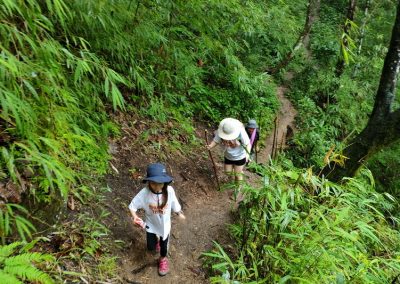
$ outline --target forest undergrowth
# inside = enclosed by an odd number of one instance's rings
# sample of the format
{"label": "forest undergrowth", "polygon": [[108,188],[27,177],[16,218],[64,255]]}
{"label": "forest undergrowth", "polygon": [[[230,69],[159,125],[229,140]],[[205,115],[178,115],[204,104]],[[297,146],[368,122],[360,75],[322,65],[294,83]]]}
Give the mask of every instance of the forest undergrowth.
{"label": "forest undergrowth", "polygon": [[[158,153],[159,161],[168,161],[166,152],[185,157],[204,143],[196,135],[196,122],[215,126],[221,118],[232,116],[244,121],[254,117],[261,127],[263,140],[273,128],[273,122],[279,107],[276,91],[288,69],[295,75],[286,93],[298,111],[296,126],[299,130],[291,141],[291,148],[271,163],[252,168],[262,177],[264,184],[261,188],[246,187],[246,198],[239,210],[238,223],[230,225],[235,242],[235,254],[215,243],[215,250],[204,254],[211,281],[217,283],[258,283],[267,282],[310,283],[321,282],[384,283],[395,281],[399,271],[398,220],[399,147],[397,141],[371,158],[356,177],[345,178],[341,184],[332,183],[317,170],[332,161],[342,165],[347,160],[341,153],[348,141],[362,130],[373,108],[374,99],[396,12],[396,1],[334,1],[238,1],[174,1],[126,0],[122,1],[4,0],[0,5],[0,239],[0,278],[3,283],[56,283],[64,281],[81,282],[85,279],[113,282],[117,278],[117,259],[112,253],[113,246],[123,246],[119,241],[110,239],[110,229],[103,221],[110,215],[104,197],[111,192],[102,182],[105,174],[118,171],[112,161],[113,150],[108,141],[122,137],[128,130],[130,139],[146,144],[143,153]],[[127,117],[126,125],[115,119],[120,114]],[[309,32],[307,47],[298,43]],[[398,106],[398,90],[394,95],[394,108]]]}
{"label": "forest undergrowth", "polygon": [[306,170],[295,169],[289,161],[283,158],[266,167],[258,166],[254,168],[263,176],[264,184],[261,188],[245,187],[244,192],[246,198],[239,208],[237,223],[231,225],[230,230],[236,241],[238,252],[234,255],[226,253],[223,247],[216,243],[213,251],[204,253],[209,267],[216,275],[210,278],[212,283],[283,283],[329,283],[333,282],[340,283],[387,283],[397,278],[399,269],[399,241],[400,235],[397,229],[391,226],[399,221],[390,213],[394,205],[394,198],[388,194],[376,193],[373,176],[370,171],[364,170],[358,179],[347,179],[345,185],[338,185],[320,177],[310,169]]}

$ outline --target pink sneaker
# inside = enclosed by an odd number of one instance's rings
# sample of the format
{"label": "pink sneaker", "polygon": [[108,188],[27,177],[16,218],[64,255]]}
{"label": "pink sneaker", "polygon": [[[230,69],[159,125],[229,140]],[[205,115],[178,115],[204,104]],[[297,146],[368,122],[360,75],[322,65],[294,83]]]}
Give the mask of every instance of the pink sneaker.
{"label": "pink sneaker", "polygon": [[158,240],[156,244],[155,250],[157,250],[155,251],[159,253],[161,249],[160,244],[160,240]]}
{"label": "pink sneaker", "polygon": [[159,268],[158,272],[160,276],[165,276],[169,271],[169,267],[167,257],[161,257],[159,261]]}

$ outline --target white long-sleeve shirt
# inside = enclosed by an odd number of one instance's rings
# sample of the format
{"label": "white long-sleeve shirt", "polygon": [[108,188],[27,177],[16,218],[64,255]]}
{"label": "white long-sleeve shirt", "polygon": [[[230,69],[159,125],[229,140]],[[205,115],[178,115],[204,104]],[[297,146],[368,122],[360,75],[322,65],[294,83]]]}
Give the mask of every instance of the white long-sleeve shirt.
{"label": "white long-sleeve shirt", "polygon": [[159,205],[161,205],[163,201],[163,197],[161,193],[159,194],[155,194],[148,189],[148,187],[143,188],[132,200],[129,206],[129,209],[135,212],[139,209],[144,209],[145,213],[145,221],[147,226],[146,231],[150,233],[153,233],[159,236],[164,240],[168,237],[171,229],[171,211],[176,212],[181,211],[181,206],[178,201],[173,187],[169,186],[167,188],[168,196],[168,200],[166,205],[163,210],[158,209]]}
{"label": "white long-sleeve shirt", "polygon": [[223,143],[221,138],[218,134],[218,132],[216,132],[214,138],[214,142],[221,145],[224,151],[224,157],[232,161],[237,161],[245,158],[246,156],[246,149],[245,147],[250,144],[250,140],[248,135],[246,132],[244,127],[241,127],[240,133],[238,138],[233,140],[234,146],[227,146]]}

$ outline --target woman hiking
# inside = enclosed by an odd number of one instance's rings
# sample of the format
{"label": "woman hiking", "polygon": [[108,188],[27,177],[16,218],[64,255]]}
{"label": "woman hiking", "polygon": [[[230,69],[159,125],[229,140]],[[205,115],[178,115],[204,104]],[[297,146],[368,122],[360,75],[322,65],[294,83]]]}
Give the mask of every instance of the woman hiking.
{"label": "woman hiking", "polygon": [[229,176],[233,176],[234,180],[239,185],[243,179],[243,170],[246,163],[250,158],[250,153],[251,147],[249,138],[242,123],[238,120],[233,118],[225,118],[220,123],[213,140],[207,147],[208,151],[219,144],[222,146],[224,153],[224,171]]}

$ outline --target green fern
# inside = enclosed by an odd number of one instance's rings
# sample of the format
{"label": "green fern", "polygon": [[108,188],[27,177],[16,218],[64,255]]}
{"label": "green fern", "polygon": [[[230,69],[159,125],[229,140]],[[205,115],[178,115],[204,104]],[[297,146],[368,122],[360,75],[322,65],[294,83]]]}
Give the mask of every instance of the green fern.
{"label": "green fern", "polygon": [[32,223],[26,218],[21,215],[28,215],[28,211],[22,206],[17,204],[7,203],[4,207],[0,209],[0,236],[3,246],[6,242],[6,239],[13,233],[15,228],[21,240],[26,241],[27,237],[31,237],[32,232],[36,232],[36,229]]}
{"label": "green fern", "polygon": [[[3,270],[7,274],[15,276],[23,280],[36,281],[42,283],[54,283],[52,280],[47,274],[32,266],[32,264],[27,262],[30,259],[24,255],[20,255],[19,262],[5,263],[5,266]],[[38,262],[40,260],[33,257],[32,261]]]}
{"label": "green fern", "polygon": [[11,255],[16,249],[17,247],[21,246],[22,243],[20,242],[14,242],[8,245],[6,245],[0,246],[0,263],[3,263],[7,257]]}
{"label": "green fern", "polygon": [[[54,259],[51,255],[34,252],[34,253],[27,252],[22,243],[18,242],[15,242],[5,246],[0,246],[0,278],[2,283],[25,283],[25,281],[36,282],[46,284],[55,283],[50,276],[36,267],[35,265],[41,264],[46,262],[50,263],[54,261]],[[17,251],[18,247],[21,249]]]}
{"label": "green fern", "polygon": [[23,284],[23,282],[13,275],[5,272],[1,270],[0,271],[0,278],[2,282],[2,283],[7,284]]}

